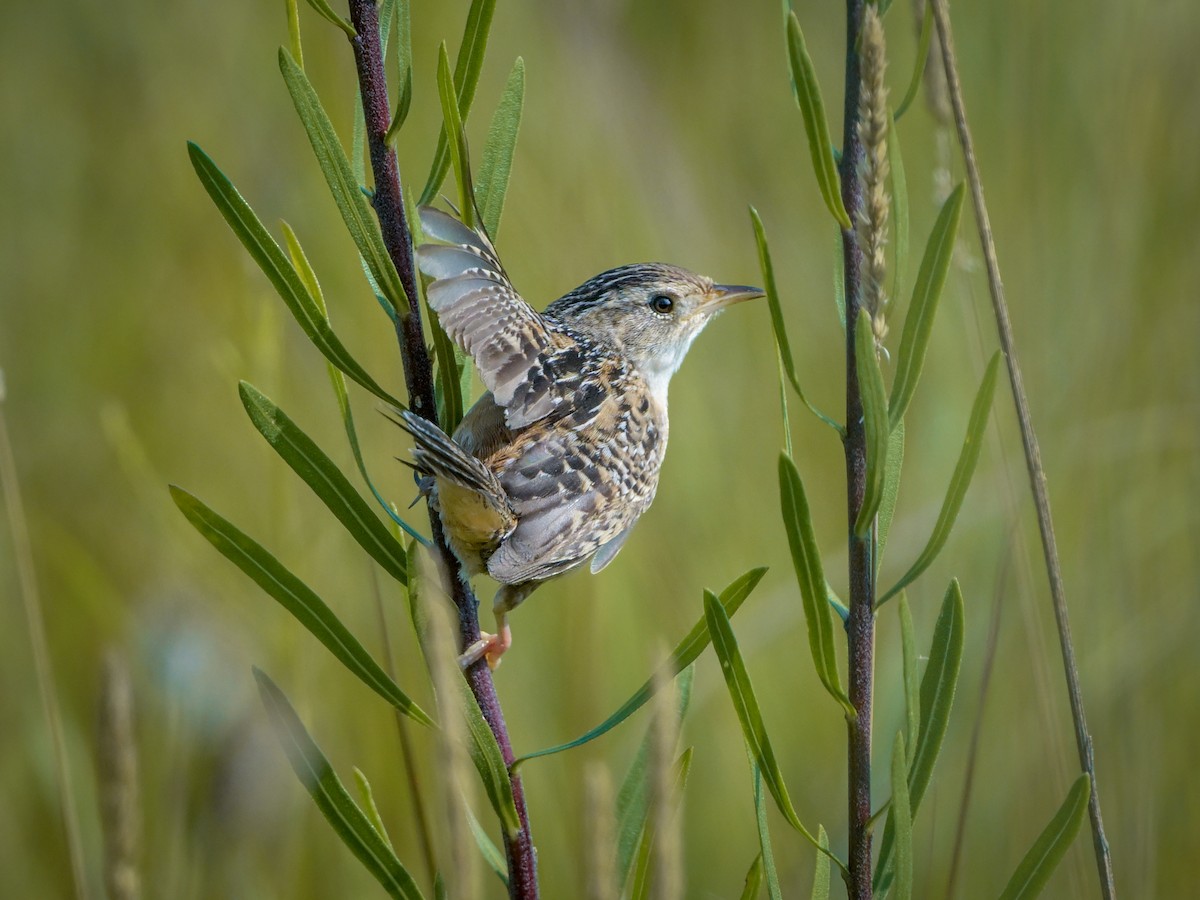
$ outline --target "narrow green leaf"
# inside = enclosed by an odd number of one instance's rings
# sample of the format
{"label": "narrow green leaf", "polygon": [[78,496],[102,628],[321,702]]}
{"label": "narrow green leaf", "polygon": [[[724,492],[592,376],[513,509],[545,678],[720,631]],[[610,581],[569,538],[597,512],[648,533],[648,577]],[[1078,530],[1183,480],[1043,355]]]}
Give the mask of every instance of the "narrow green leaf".
{"label": "narrow green leaf", "polygon": [[247,382],[241,381],[239,385],[239,394],[244,407],[255,427],[273,448],[315,493],[363,549],[391,575],[402,583],[407,582],[406,561],[403,547],[396,541],[337,467],[303,431],[272,401]]}
{"label": "narrow green leaf", "polygon": [[366,468],[358,439],[349,398],[344,380],[339,373],[330,369],[330,376],[343,421],[344,428],[358,469],[361,476],[378,503],[384,510],[392,521],[410,536],[426,547],[430,546],[431,542],[397,514],[392,504],[387,501],[373,483]]}
{"label": "narrow green leaf", "polygon": [[[453,80],[457,93],[458,108],[464,121],[469,114],[482,66],[496,0],[472,0],[457,56]],[[419,200],[419,205],[429,204],[435,199],[450,166],[450,157],[446,131],[444,126],[440,133],[430,173]]]}
{"label": "narrow green leaf", "polygon": [[317,94],[304,72],[284,49],[279,49],[279,67],[324,176],[347,229],[383,295],[402,318],[407,315],[408,303],[402,283],[385,245],[376,219],[355,177],[349,161]]}
{"label": "narrow green leaf", "polygon": [[801,28],[795,13],[788,14],[787,31],[789,60],[808,141],[814,169],[821,194],[829,210],[844,230],[853,227],[842,200],[840,179],[834,157],[823,102],[814,67],[807,50]]}
{"label": "narrow green leaf", "polygon": [[781,454],[779,462],[779,473],[782,513],[801,596],[807,627],[811,654],[818,676],[828,692],[841,704],[847,716],[852,718],[857,714],[841,687],[834,642],[832,613],[826,599],[826,581],[814,533],[807,499],[799,473],[791,459]]}
{"label": "narrow green leaf", "polygon": [[895,299],[901,296],[907,270],[910,236],[909,206],[906,176],[895,117],[893,117],[887,132],[887,143],[891,188],[891,212],[894,225],[894,252],[893,281],[891,295]]}
{"label": "narrow green leaf", "polygon": [[379,813],[370,783],[364,773],[359,768],[355,767],[351,770],[361,802],[361,808],[366,818],[384,842],[394,850],[390,837]]}
{"label": "narrow green leaf", "polygon": [[284,694],[261,670],[254,668],[254,673],[263,703],[279,740],[294,771],[338,836],[391,897],[407,900],[420,900],[422,893],[385,839],[381,836],[344,787],[326,758],[312,739]]}
{"label": "narrow green leaf", "polygon": [[926,546],[903,577],[884,594],[877,605],[882,604],[914,581],[930,566],[947,542],[978,463],[993,399],[1001,351],[996,351],[989,363],[975,398],[964,442],[937,520]]}
{"label": "narrow green leaf", "polygon": [[1086,815],[1091,790],[1090,777],[1082,773],[1073,784],[1066,799],[1020,863],[1001,895],[999,900],[1031,900],[1039,895],[1076,836]]}
{"label": "narrow green leaf", "polygon": [[769,900],[782,900],[782,895],[774,859],[768,824],[762,774],[761,770],[754,758],[753,752],[747,743],[746,749],[751,765],[753,780],[753,792],[757,831],[759,839],[760,851],[759,857],[767,883]]}
{"label": "narrow green leaf", "polygon": [[[631,877],[630,900],[649,900],[652,881],[651,877],[652,869],[651,863],[653,856],[659,823],[649,819],[642,830]],[[674,764],[675,777],[671,792],[670,801],[672,815],[677,810],[685,788],[693,755],[693,748],[688,747]]]}
{"label": "narrow green leaf", "polygon": [[351,23],[334,12],[331,8],[326,0],[307,0],[309,6],[319,14],[320,16],[344,31],[346,35],[352,39],[357,37],[357,32]]}
{"label": "narrow green leaf", "polygon": [[819,849],[824,852],[818,852],[815,862],[813,885],[811,893],[811,900],[829,900],[830,892],[830,858],[828,836],[823,826],[819,825],[818,836]]}
{"label": "narrow green leaf", "polygon": [[525,65],[522,57],[517,57],[507,81],[491,123],[483,152],[476,192],[476,198],[484,228],[494,241],[497,237],[522,116],[525,90]]}
{"label": "narrow green leaf", "polygon": [[907,110],[915,99],[921,85],[929,54],[933,32],[933,17],[930,5],[926,4],[922,20],[915,64],[904,96],[894,115],[894,120],[899,120]]}
{"label": "narrow green leaf", "polygon": [[[755,858],[747,872],[745,877],[741,900],[757,900],[765,874],[762,852]],[[772,894],[770,900],[782,900],[779,894]]]}
{"label": "narrow green leaf", "polygon": [[398,0],[395,6],[395,22],[396,38],[395,42],[397,69],[400,73],[407,73],[408,78],[411,82],[412,60],[411,21],[410,0]]}
{"label": "narrow green leaf", "polygon": [[212,544],[278,602],[333,654],[353,674],[398,710],[421,724],[432,725],[434,721],[397,686],[321,599],[265,549],[188,492],[172,484],[170,490],[173,500],[193,526]]}
{"label": "narrow green leaf", "polygon": [[457,349],[438,321],[436,314],[432,312],[428,315],[436,365],[435,396],[439,426],[448,434],[453,434],[462,420],[464,409],[460,363]]}
{"label": "narrow green leaf", "polygon": [[[618,793],[616,804],[617,827],[616,831],[617,853],[615,867],[618,889],[622,890],[629,880],[645,827],[649,809],[649,795],[648,774],[654,727],[652,723],[648,728]],[[695,671],[690,665],[679,678],[677,691],[676,722],[681,724],[690,704]]]}
{"label": "narrow green leaf", "polygon": [[927,243],[903,329],[889,406],[890,427],[895,427],[903,417],[913,396],[923,365],[939,300],[952,256],[956,232],[963,202],[963,186],[960,182],[945,202],[934,225]]}
{"label": "narrow green leaf", "polygon": [[293,316],[317,349],[336,367],[369,391],[386,402],[404,408],[403,404],[378,385],[354,359],[333,332],[326,317],[279,246],[232,183],[207,155],[196,144],[189,142],[188,151],[193,166],[201,182],[226,221],[284,301]]}
{"label": "narrow green leaf", "polygon": [[[461,671],[457,671],[454,680],[457,696],[452,698],[438,697],[439,704],[456,704],[464,718],[468,736],[468,752],[484,786],[484,792],[507,835],[514,836],[520,831],[520,821],[516,810],[509,771],[494,734],[484,717],[476,699]],[[422,577],[421,555],[429,551],[416,549],[415,543],[410,543],[407,552],[409,566],[407,595],[410,614],[427,667],[431,658],[430,648],[429,615],[426,603],[449,602],[444,593],[441,599],[426,596],[430,587]],[[431,561],[425,571],[434,571]]]}
{"label": "narrow green leaf", "polygon": [[474,193],[462,117],[458,103],[453,79],[450,72],[447,50],[444,41],[440,47],[437,79],[447,141],[459,191],[459,205],[463,223],[469,228],[477,227]]}
{"label": "narrow green leaf", "polygon": [[899,610],[902,650],[902,663],[907,730],[906,745],[915,746],[918,740],[920,731],[920,707],[918,665],[914,627],[910,608],[906,596],[902,593],[899,600]]}
{"label": "narrow green leaf", "polygon": [[845,265],[845,249],[844,245],[845,237],[840,228],[836,233],[834,261],[834,298],[840,324],[844,333],[846,329]]}
{"label": "narrow green leaf", "polygon": [[290,45],[292,56],[296,59],[298,64],[303,68],[303,56],[297,0],[286,0],[286,10]]}
{"label": "narrow green leaf", "polygon": [[752,206],[749,208],[757,246],[760,265],[778,352],[789,382],[801,401],[819,419],[832,427],[840,434],[845,434],[842,426],[824,413],[809,401],[799,383],[787,335],[770,253],[761,219],[756,209]]}
{"label": "narrow green leaf", "polygon": [[879,365],[870,315],[861,308],[855,328],[856,367],[863,412],[866,452],[866,467],[864,497],[853,529],[859,537],[865,536],[873,523],[883,497],[887,466],[889,434],[886,391]]}
{"label": "narrow green leaf", "polygon": [[902,472],[905,444],[905,426],[902,420],[888,437],[887,453],[882,494],[877,517],[876,542],[874,561],[877,574],[881,567],[895,511]]}
{"label": "narrow green leaf", "polygon": [[[948,588],[936,623],[926,670],[921,680],[920,697],[920,735],[909,759],[908,789],[911,814],[914,819],[932,776],[933,769],[947,728],[961,663],[963,640],[963,599],[957,580],[953,580]],[[874,878],[876,891],[886,891],[893,877],[894,827],[890,817],[884,832]]]}
{"label": "narrow green leaf", "polygon": [[[358,469],[363,480],[384,512],[402,529],[427,547],[430,542],[396,514],[392,504],[385,500],[374,484],[366,469],[357,436],[345,381],[343,373],[331,364],[327,363],[328,374],[339,406],[349,444]],[[294,232],[286,222],[281,222],[292,263],[309,291],[322,317],[328,318],[324,297],[317,278]]]}
{"label": "narrow green leaf", "polygon": [[[515,760],[511,767],[514,772],[526,761],[576,748],[599,737],[618,725],[639,709],[653,696],[655,683],[667,683],[694,662],[709,644],[710,637],[705,618],[702,617],[686,636],[678,643],[656,676],[650,678],[615,712],[600,724],[575,740],[523,755]],[[720,602],[729,617],[734,615],[767,571],[765,567],[750,570],[732,582],[720,595]]]}
{"label": "narrow green leaf", "polygon": [[889,812],[889,821],[893,826],[895,838],[895,863],[894,900],[911,900],[913,884],[912,822],[907,783],[907,766],[903,733],[897,732],[893,748],[891,763],[891,773],[892,793]]}
{"label": "narrow green leaf", "polygon": [[816,839],[802,823],[791,801],[757,702],[756,696],[728,617],[718,599],[709,592],[705,592],[705,613],[715,652],[717,656],[747,745],[776,804],[790,825],[814,845],[818,846]]}
{"label": "narrow green leaf", "polygon": [[910,759],[909,785],[911,802],[914,816],[932,776],[933,770],[948,724],[962,658],[963,640],[963,598],[956,578],[948,588],[936,624],[926,669],[921,681],[920,698],[920,737]]}
{"label": "narrow green leaf", "polygon": [[504,855],[496,846],[477,819],[470,807],[464,804],[468,825],[479,849],[486,863],[507,888],[509,883],[507,865]]}
{"label": "narrow green leaf", "polygon": [[396,107],[387,131],[385,135],[385,142],[390,146],[394,146],[401,130],[406,121],[411,108],[413,90],[412,85],[412,73],[409,69],[404,72]]}

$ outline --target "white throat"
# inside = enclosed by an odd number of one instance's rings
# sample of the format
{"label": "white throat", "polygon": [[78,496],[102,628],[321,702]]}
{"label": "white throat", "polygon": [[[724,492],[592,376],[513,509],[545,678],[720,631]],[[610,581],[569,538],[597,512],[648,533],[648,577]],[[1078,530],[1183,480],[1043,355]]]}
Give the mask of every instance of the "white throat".
{"label": "white throat", "polygon": [[640,368],[654,399],[662,408],[666,409],[670,379],[679,368],[686,356],[692,342],[699,332],[697,331],[681,342],[675,345],[672,351],[656,354],[645,361]]}

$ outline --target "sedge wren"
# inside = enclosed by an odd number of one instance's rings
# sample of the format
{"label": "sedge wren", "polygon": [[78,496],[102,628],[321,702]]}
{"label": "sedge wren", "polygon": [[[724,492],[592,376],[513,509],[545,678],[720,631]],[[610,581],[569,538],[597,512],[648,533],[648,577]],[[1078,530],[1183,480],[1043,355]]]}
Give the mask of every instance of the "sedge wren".
{"label": "sedge wren", "polygon": [[428,242],[416,250],[420,269],[431,278],[426,299],[448,336],[472,358],[487,391],[466,414],[451,438],[425,418],[404,411],[400,423],[415,439],[413,453],[429,502],[439,513],[449,544],[470,575],[485,572],[501,584],[493,605],[498,630],[467,648],[460,660],[465,667],[484,657],[493,668],[512,642],[506,615],[542,583],[588,562],[594,575],[610,563],[654,498],[668,438],[667,386],[696,336],[715,315],[732,304],[764,295],[759,288],[719,284],[682,268],[659,263],[627,265],[601,273],[537,312],[514,290],[488,237],[440,210],[422,206],[418,214]]}

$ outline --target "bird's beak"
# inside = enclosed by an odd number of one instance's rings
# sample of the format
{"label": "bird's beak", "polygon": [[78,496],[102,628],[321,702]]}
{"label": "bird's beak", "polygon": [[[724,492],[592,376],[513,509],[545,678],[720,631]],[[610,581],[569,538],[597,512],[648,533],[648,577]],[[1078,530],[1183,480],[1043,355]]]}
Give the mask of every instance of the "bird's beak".
{"label": "bird's beak", "polygon": [[748,300],[764,297],[766,293],[761,289],[756,287],[741,285],[714,284],[708,293],[704,306],[708,312],[716,312],[731,305]]}

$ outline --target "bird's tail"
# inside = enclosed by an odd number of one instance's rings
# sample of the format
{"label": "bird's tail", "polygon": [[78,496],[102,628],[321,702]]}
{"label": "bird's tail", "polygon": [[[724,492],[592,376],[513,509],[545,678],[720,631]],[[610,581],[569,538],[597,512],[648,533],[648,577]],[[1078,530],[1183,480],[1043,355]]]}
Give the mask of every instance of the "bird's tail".
{"label": "bird's tail", "polygon": [[490,498],[504,499],[505,492],[495,475],[478,459],[470,455],[434,423],[409,411],[401,411],[396,423],[414,438],[415,444],[412,452],[421,473],[448,480],[457,485]]}

